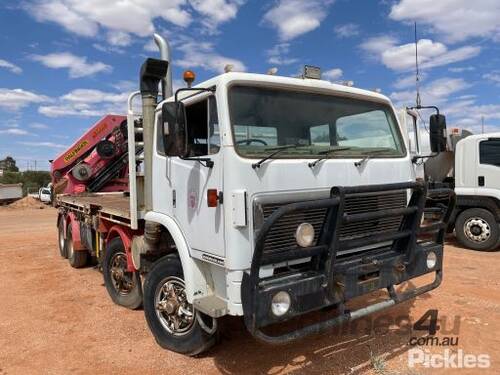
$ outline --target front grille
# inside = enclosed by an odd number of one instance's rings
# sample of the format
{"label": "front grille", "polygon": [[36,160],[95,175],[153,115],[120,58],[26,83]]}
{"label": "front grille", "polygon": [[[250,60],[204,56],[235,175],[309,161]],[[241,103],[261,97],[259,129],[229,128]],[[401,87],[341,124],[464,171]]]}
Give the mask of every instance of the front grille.
{"label": "front grille", "polygon": [[[295,232],[299,224],[306,222],[312,224],[315,230],[315,242],[317,241],[326,215],[327,209],[310,209],[310,210],[294,212],[286,215],[279,219],[273,226],[266,239],[264,246],[264,253],[274,253],[297,247],[295,236]],[[351,214],[366,212],[381,211],[388,209],[405,207],[407,203],[407,196],[405,191],[391,191],[393,192],[356,194],[346,195],[344,213]],[[402,219],[401,215],[374,220],[369,220],[348,224],[342,226],[339,235],[340,240],[354,239],[362,236],[375,234],[388,231],[397,231],[400,225]],[[282,206],[291,202],[262,204],[261,210],[264,221],[276,210]]]}

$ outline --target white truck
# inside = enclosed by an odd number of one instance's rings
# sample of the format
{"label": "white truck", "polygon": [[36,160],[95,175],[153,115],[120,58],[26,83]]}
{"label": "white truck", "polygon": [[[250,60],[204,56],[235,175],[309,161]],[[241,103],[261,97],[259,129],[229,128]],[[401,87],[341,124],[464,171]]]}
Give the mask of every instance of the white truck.
{"label": "white truck", "polygon": [[[417,174],[428,181],[431,187],[445,187],[454,188],[456,195],[456,205],[449,222],[448,232],[454,231],[457,239],[461,245],[467,248],[484,251],[495,251],[500,244],[500,133],[489,133],[474,135],[465,129],[455,128],[450,129],[447,136],[446,150],[429,158],[430,151],[421,145],[421,141],[414,136],[420,133],[413,131],[414,125],[407,124],[416,124],[416,114],[410,110],[406,116],[406,123],[402,126],[412,130],[407,131],[407,139],[414,154],[415,168]],[[437,205],[442,203],[437,196],[433,202]]]}
{"label": "white truck", "polygon": [[23,196],[23,187],[22,183],[18,183],[20,184],[0,184],[0,205],[10,204],[11,203],[22,198]]}
{"label": "white truck", "polygon": [[[191,87],[192,73],[185,75],[188,85],[173,95],[168,42],[155,34],[162,60],[147,59],[140,69],[140,91],[130,94],[128,106],[129,193],[57,194],[60,255],[67,257],[74,268],[84,266],[92,255],[102,267],[106,289],[115,303],[132,309],[144,305],[145,318],[157,342],[164,348],[191,355],[204,351],[216,342],[218,329],[217,320],[225,315],[242,316],[251,335],[270,343],[287,342],[381,310],[436,288],[441,283],[444,233],[455,196],[450,188],[431,192],[415,176],[410,153],[405,146],[394,107],[387,96],[320,80],[319,68],[306,67],[302,79],[231,71]],[[330,306],[338,308],[336,317],[278,335],[270,334],[267,327]],[[421,229],[420,225],[426,199],[429,194],[448,194],[449,208],[441,221]],[[382,289],[387,291],[387,299],[350,311],[346,305],[351,299]],[[409,291],[398,291],[397,285],[425,274],[435,274],[434,281]],[[432,115],[431,127],[442,130],[445,126],[444,116]],[[442,132],[434,132],[431,142],[442,142]],[[134,113],[134,102],[141,99],[142,113]],[[429,235],[424,241],[417,238],[424,230]],[[159,81],[163,98],[159,100]]]}

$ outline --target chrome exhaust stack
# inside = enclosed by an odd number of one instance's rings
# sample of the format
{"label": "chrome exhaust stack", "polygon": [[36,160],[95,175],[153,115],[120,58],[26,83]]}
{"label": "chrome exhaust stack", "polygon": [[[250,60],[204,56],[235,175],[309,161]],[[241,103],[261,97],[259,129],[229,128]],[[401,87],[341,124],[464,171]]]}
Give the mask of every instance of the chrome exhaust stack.
{"label": "chrome exhaust stack", "polygon": [[173,95],[172,77],[171,50],[170,46],[167,40],[160,35],[156,33],[154,35],[154,40],[159,49],[160,53],[160,59],[169,62],[169,68],[166,75],[162,80],[162,92],[163,100]]}

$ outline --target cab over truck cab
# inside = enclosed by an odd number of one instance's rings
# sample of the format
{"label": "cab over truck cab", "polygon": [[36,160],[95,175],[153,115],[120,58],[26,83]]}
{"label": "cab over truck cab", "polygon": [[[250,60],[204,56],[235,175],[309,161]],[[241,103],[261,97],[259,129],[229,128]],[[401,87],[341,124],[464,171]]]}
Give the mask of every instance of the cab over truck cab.
{"label": "cab over truck cab", "polygon": [[459,141],[456,146],[454,169],[455,174],[454,182],[455,192],[457,196],[457,206],[453,219],[456,236],[460,243],[466,247],[478,250],[489,251],[495,250],[499,247],[500,235],[499,225],[500,219],[500,133],[492,133],[488,134],[472,135]]}
{"label": "cab over truck cab", "polygon": [[[108,290],[117,303],[137,307],[131,300],[142,294],[146,320],[157,342],[164,348],[191,355],[207,349],[217,340],[218,319],[226,315],[242,316],[249,331],[254,336],[269,343],[283,343],[386,308],[436,288],[442,280],[443,238],[449,213],[430,227],[421,228],[420,223],[427,196],[433,193],[421,182],[417,182],[393,106],[387,97],[376,93],[334,84],[305,76],[301,78],[230,72],[172,94],[167,61],[148,59],[141,69],[141,91],[130,95],[128,125],[130,193],[130,214],[117,227],[109,221],[118,219],[107,212],[94,214],[88,222],[103,244],[103,270]],[[269,333],[267,327],[327,307],[335,307],[338,313],[336,317],[276,336]],[[388,291],[385,300],[350,311],[347,306],[349,300],[381,289]],[[404,292],[397,291],[397,285],[425,274],[434,274],[434,282]],[[142,114],[132,112],[133,102],[141,99]],[[163,81],[163,101],[158,101],[158,81]],[[439,193],[447,193],[452,207],[454,194],[443,188]],[[142,128],[133,127],[138,115],[142,117]],[[144,155],[136,156],[135,147],[144,147]],[[307,69],[307,73],[319,78],[319,70]],[[428,235],[424,241],[417,238],[425,231]],[[163,53],[164,60],[169,60],[169,53]],[[106,254],[121,254],[119,259]],[[141,142],[133,141],[141,133]],[[119,298],[115,286],[121,286]]]}

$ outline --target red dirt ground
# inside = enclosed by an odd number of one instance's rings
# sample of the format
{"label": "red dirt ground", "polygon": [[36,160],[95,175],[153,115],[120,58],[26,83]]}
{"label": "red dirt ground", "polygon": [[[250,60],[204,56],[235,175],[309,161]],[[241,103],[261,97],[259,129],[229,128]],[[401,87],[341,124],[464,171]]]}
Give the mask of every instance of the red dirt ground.
{"label": "red dirt ground", "polygon": [[[209,352],[197,358],[191,358],[161,349],[155,342],[147,327],[142,310],[130,311],[113,304],[106,294],[101,274],[95,268],[73,269],[58,255],[55,222],[56,211],[48,206],[45,210],[33,209],[0,209],[0,367],[0,374],[94,374],[98,373],[145,374],[234,374],[300,374],[305,373],[350,374],[428,374],[437,373],[456,374],[500,374],[500,292],[498,276],[500,253],[479,253],[448,245],[446,251],[444,283],[437,290],[384,312],[375,332],[365,333],[366,329],[350,330],[352,326],[278,347],[269,346],[256,341],[247,333],[240,319],[224,318],[221,343]],[[453,350],[461,350],[470,354],[489,354],[491,361],[491,368],[484,370],[470,369],[438,371],[421,367],[408,370],[408,340],[414,335],[394,325],[395,318],[407,316],[413,324],[429,309],[439,309],[441,329],[436,336],[458,336],[442,331],[451,328],[455,317],[459,318],[458,345]],[[444,347],[425,347],[433,353],[443,353]]]}

